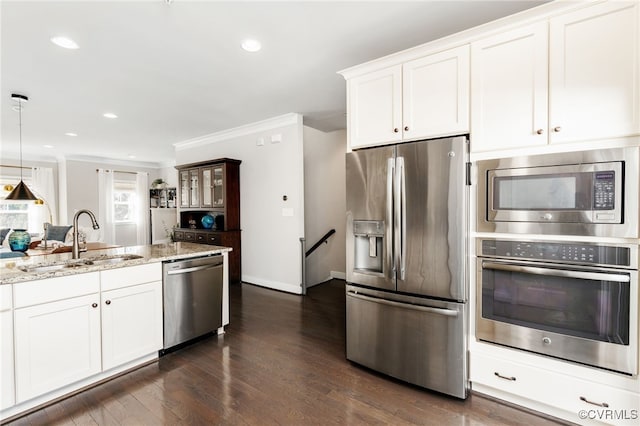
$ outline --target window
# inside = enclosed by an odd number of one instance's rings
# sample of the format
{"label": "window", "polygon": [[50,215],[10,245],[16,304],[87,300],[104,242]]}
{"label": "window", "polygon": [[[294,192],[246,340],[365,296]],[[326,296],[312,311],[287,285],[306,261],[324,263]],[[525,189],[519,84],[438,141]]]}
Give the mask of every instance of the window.
{"label": "window", "polygon": [[[0,228],[23,229],[29,229],[29,215],[32,205],[34,205],[32,201],[6,201],[5,199],[11,191],[4,190],[4,186],[10,184],[15,187],[19,182],[19,178],[15,177],[2,177],[3,186],[0,192],[1,201],[0,206]],[[29,182],[27,179],[23,179],[24,183],[29,187]],[[29,230],[33,232],[39,230]]]}
{"label": "window", "polygon": [[136,220],[136,214],[137,198],[135,189],[136,183],[132,181],[120,181],[116,180],[114,183],[114,188],[113,192],[114,196],[114,223],[134,223]]}

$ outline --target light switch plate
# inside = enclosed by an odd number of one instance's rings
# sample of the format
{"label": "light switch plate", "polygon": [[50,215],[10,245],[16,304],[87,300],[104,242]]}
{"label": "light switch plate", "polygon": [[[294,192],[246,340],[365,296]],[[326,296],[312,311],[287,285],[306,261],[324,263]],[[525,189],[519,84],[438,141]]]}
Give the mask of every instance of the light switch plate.
{"label": "light switch plate", "polygon": [[292,217],[294,215],[294,211],[293,208],[282,208],[282,216],[288,217]]}
{"label": "light switch plate", "polygon": [[275,134],[271,136],[271,143],[273,143],[273,144],[282,142],[282,134]]}
{"label": "light switch plate", "polygon": [[262,137],[261,137],[257,139],[256,144],[258,146],[264,146],[265,142],[264,138]]}

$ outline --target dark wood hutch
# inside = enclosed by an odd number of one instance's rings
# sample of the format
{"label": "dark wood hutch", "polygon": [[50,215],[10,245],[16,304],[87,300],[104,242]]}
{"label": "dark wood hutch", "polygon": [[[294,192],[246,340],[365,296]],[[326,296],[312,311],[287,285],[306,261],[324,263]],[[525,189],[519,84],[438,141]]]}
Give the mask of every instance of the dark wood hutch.
{"label": "dark wood hutch", "polygon": [[[176,166],[179,174],[179,181],[177,202],[179,213],[179,227],[174,232],[174,240],[230,247],[234,249],[229,253],[229,281],[234,282],[241,282],[241,241],[240,218],[240,181],[239,168],[241,161],[227,158]],[[202,221],[206,214],[214,218],[213,222],[210,228]]]}

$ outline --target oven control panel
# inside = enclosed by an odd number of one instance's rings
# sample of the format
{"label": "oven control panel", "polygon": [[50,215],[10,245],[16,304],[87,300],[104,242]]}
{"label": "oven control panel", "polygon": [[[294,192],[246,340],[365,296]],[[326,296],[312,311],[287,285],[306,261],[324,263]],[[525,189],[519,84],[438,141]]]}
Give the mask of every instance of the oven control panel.
{"label": "oven control panel", "polygon": [[483,239],[481,246],[481,256],[511,258],[533,260],[539,260],[585,264],[599,264],[617,266],[630,266],[630,252],[628,248],[622,247],[565,242],[533,242]]}

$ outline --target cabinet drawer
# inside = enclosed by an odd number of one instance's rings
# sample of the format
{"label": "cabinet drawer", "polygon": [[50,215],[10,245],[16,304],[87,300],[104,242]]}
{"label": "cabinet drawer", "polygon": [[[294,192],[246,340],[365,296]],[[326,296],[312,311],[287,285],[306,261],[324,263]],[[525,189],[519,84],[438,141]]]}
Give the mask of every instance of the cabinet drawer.
{"label": "cabinet drawer", "polygon": [[103,291],[126,287],[139,284],[162,280],[162,264],[158,262],[147,264],[108,270],[100,272],[101,276],[101,289]]}
{"label": "cabinet drawer", "polygon": [[191,232],[185,231],[183,241],[194,242],[196,241],[196,234],[195,232]]}
{"label": "cabinet drawer", "polygon": [[[583,423],[583,419],[578,419],[578,415],[582,410],[625,410],[630,417],[633,409],[637,409],[639,395],[636,393],[585,380],[572,376],[515,362],[486,354],[471,352],[470,376],[472,383],[477,383],[534,401],[558,408],[576,416],[574,421]],[[597,419],[610,423],[618,423],[620,419],[608,418]],[[594,411],[592,415],[599,415]]]}
{"label": "cabinet drawer", "polygon": [[15,308],[17,308],[65,299],[99,292],[100,288],[99,272],[92,272],[67,276],[13,284],[14,288]]}
{"label": "cabinet drawer", "polygon": [[223,241],[222,234],[212,234],[210,233],[206,235],[206,243],[210,245],[222,245]]}
{"label": "cabinet drawer", "polygon": [[184,232],[182,231],[176,231],[178,230],[174,231],[174,239],[177,241],[183,241],[184,239]]}
{"label": "cabinet drawer", "polygon": [[199,243],[206,243],[207,239],[207,235],[202,233],[197,233],[196,236],[196,242]]}
{"label": "cabinet drawer", "polygon": [[12,308],[13,303],[12,300],[12,285],[0,285],[0,311],[8,310]]}

